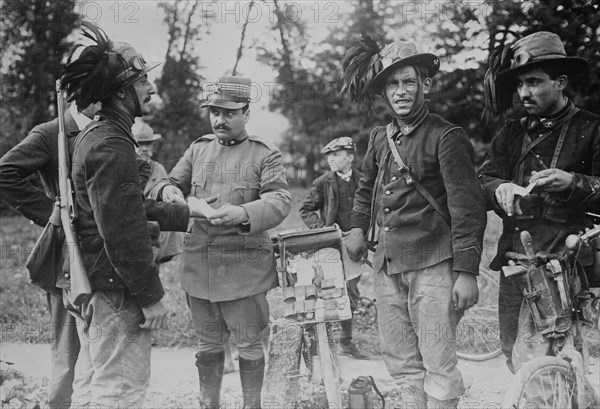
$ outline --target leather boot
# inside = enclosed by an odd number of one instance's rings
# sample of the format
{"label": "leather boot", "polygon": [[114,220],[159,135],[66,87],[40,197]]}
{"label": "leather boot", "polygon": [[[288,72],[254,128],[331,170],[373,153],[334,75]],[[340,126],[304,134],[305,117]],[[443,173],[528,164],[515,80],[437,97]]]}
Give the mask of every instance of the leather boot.
{"label": "leather boot", "polygon": [[240,376],[243,394],[243,409],[260,409],[261,405],[261,392],[263,383],[265,363],[264,357],[257,360],[250,360],[240,357],[239,358],[239,364]]}
{"label": "leather boot", "polygon": [[199,400],[201,409],[218,409],[220,405],[220,393],[224,369],[224,352],[214,353],[204,353],[200,352],[196,354],[196,365],[198,369],[199,379]]}

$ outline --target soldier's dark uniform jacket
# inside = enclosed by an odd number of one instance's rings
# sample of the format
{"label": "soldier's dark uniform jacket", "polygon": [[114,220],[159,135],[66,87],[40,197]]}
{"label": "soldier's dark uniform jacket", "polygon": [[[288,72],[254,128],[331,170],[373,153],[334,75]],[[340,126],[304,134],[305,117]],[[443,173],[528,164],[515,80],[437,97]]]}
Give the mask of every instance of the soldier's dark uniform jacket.
{"label": "soldier's dark uniform jacket", "polygon": [[[2,200],[9,204],[27,218],[42,227],[46,225],[54,208],[54,203],[59,192],[58,181],[58,120],[54,119],[48,122],[35,126],[23,140],[0,159],[0,189],[2,193]],[[68,139],[70,151],[76,136],[79,134],[79,130],[68,109],[65,113],[65,134]],[[151,169],[149,164],[138,156],[137,161],[140,178],[140,184],[144,186],[149,177]],[[37,188],[26,179],[37,171],[45,191]],[[149,204],[148,208],[153,214],[156,210],[154,205]],[[156,216],[149,216],[148,220],[156,220]]]}
{"label": "soldier's dark uniform jacket", "polygon": [[[520,231],[527,230],[532,234],[534,251],[554,251],[564,244],[565,237],[569,234],[578,232],[591,225],[591,221],[584,216],[586,211],[596,212],[600,211],[600,117],[587,111],[579,110],[575,113],[575,107],[569,103],[562,112],[550,120],[541,121],[532,117],[508,121],[493,139],[488,156],[478,172],[484,189],[487,208],[496,212],[503,220],[503,231],[499,241],[497,255],[489,266],[496,271],[506,264],[505,255],[507,251],[524,252],[520,239]],[[556,167],[573,174],[573,182],[568,192],[557,194],[531,194],[521,199],[521,206],[524,212],[522,216],[508,217],[496,201],[495,192],[500,184],[510,182],[523,186],[527,185],[532,171],[538,171],[550,167],[555,154],[558,154]],[[532,141],[543,138],[524,158],[521,162],[517,163],[522,154],[526,129]],[[568,126],[561,148],[557,151],[556,147],[563,126]],[[587,264],[591,262],[589,258],[581,261]]]}
{"label": "soldier's dark uniform jacket", "polygon": [[[443,218],[416,188],[413,184],[408,184],[393,157],[386,136],[386,126],[377,127],[372,131],[362,170],[364,174],[356,191],[351,227],[360,227],[366,232],[373,221],[379,228],[377,249],[372,266],[376,272],[386,263],[391,264],[398,273],[422,269],[453,257],[453,270],[478,274],[482,239],[486,221],[481,187],[476,177],[473,165],[473,147],[464,131],[437,115],[428,113],[421,122],[404,134],[393,120],[392,125],[392,135],[400,154],[412,173],[412,177],[417,179],[450,217],[451,226]],[[371,221],[372,215],[376,215],[376,220]]]}
{"label": "soldier's dark uniform jacket", "polygon": [[[136,144],[131,133],[132,118],[126,118],[119,112],[103,109],[98,115],[77,138],[74,147],[72,173],[79,219],[78,231],[84,264],[93,290],[107,290],[125,287],[143,308],[159,301],[164,293],[153,258],[147,226],[143,193],[140,186],[137,165]],[[160,220],[162,230],[185,230],[189,219],[189,211],[186,205],[173,205],[165,204],[158,206],[149,202],[146,207],[154,212],[154,217]]]}
{"label": "soldier's dark uniform jacket", "polygon": [[[58,120],[54,120],[38,125],[31,130],[27,137],[0,159],[0,188],[2,192],[2,200],[9,204],[26,217],[40,226],[45,226],[49,219],[54,207],[55,199],[59,192],[58,181],[58,147],[57,143],[58,127]],[[65,134],[71,143],[79,132],[77,125],[68,111],[65,114]],[[44,187],[45,192],[37,188],[31,183],[26,178],[37,171]]]}

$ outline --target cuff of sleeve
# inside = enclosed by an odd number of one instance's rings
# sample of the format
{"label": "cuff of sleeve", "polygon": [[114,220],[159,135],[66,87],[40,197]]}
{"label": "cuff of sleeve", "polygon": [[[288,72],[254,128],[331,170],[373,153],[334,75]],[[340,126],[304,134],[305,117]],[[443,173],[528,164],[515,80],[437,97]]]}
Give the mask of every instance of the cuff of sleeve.
{"label": "cuff of sleeve", "polygon": [[475,275],[479,275],[479,265],[481,257],[481,252],[474,246],[472,246],[467,248],[453,251],[453,270],[460,272],[467,272]]}
{"label": "cuff of sleeve", "polygon": [[[260,209],[261,207],[259,201],[255,201],[253,202],[245,203],[240,206],[245,210],[248,216],[248,221],[244,223],[237,226],[237,230],[239,234],[245,235],[260,231],[259,222],[257,219],[257,215],[260,214]],[[256,212],[254,211],[254,207],[256,207]]]}
{"label": "cuff of sleeve", "polygon": [[183,232],[187,231],[189,223],[190,215],[190,211],[188,205],[177,203],[172,203],[175,212],[176,218],[174,222],[174,231],[179,231]]}
{"label": "cuff of sleeve", "polygon": [[158,273],[158,269],[155,264],[150,274],[152,278],[150,279],[148,283],[143,289],[134,292],[130,289],[131,294],[141,306],[145,308],[158,302],[162,299],[165,293],[161,282]]}
{"label": "cuff of sleeve", "polygon": [[586,176],[576,173],[572,173],[573,179],[568,191],[558,196],[563,202],[576,204],[577,205],[582,204],[592,191],[591,186]]}
{"label": "cuff of sleeve", "polygon": [[151,190],[150,194],[150,198],[155,200],[159,202],[163,201],[162,194],[163,189],[169,184],[164,182],[160,182]]}
{"label": "cuff of sleeve", "polygon": [[353,211],[351,217],[350,229],[351,228],[360,228],[365,232],[367,232],[369,228],[371,220],[370,215],[355,211]]}

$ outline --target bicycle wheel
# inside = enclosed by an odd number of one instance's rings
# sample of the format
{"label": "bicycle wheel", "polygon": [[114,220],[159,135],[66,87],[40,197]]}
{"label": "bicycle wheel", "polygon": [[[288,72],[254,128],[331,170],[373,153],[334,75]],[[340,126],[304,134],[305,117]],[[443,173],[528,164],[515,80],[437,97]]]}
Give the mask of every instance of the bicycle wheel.
{"label": "bicycle wheel", "polygon": [[482,361],[491,359],[501,354],[501,350],[497,308],[498,293],[499,289],[498,280],[498,274],[484,267],[480,267],[480,274],[478,278],[479,296],[479,303],[465,312],[457,327],[457,353],[458,357],[466,360],[477,361]]}
{"label": "bicycle wheel", "polygon": [[503,408],[526,409],[535,408],[564,409],[577,408],[578,396],[576,376],[568,362],[558,357],[546,356],[529,361],[520,368],[512,382],[510,387],[505,396]]}

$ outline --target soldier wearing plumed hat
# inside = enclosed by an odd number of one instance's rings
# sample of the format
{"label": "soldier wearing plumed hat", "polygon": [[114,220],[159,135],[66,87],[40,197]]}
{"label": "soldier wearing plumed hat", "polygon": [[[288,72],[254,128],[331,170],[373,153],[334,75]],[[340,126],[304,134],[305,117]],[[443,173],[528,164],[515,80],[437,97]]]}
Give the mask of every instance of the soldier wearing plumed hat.
{"label": "soldier wearing plumed hat", "polygon": [[[490,68],[487,74],[488,108],[493,115],[512,106],[515,91],[526,114],[523,118],[508,120],[493,138],[488,155],[479,171],[488,209],[496,212],[503,219],[503,231],[498,244],[497,253],[489,266],[495,271],[508,263],[505,254],[509,251],[526,254],[520,239],[520,231],[527,230],[533,238],[533,251],[558,252],[569,234],[575,234],[594,224],[585,212],[597,212],[600,207],[600,116],[579,108],[564,94],[571,79],[578,77],[584,80],[589,70],[585,59],[567,55],[559,35],[545,31],[540,31],[528,35],[510,44],[498,46],[490,58]],[[525,362],[538,355],[543,355],[547,347],[546,340],[538,333],[533,339],[526,335],[533,326],[531,316],[526,308],[521,309],[524,299],[517,284],[500,274],[499,312],[500,338],[509,369],[514,372]],[[591,286],[600,285],[600,265],[594,266],[593,255],[583,248],[578,259],[586,270]],[[530,194],[522,196],[523,187],[533,186]]]}
{"label": "soldier wearing plumed hat", "polygon": [[422,332],[427,328],[455,328],[463,312],[474,305],[478,299],[477,277],[486,217],[482,190],[475,175],[473,147],[462,128],[429,111],[424,97],[432,90],[432,79],[440,68],[440,59],[432,53],[420,53],[410,41],[397,41],[382,48],[374,39],[365,36],[347,51],[343,61],[344,90],[352,100],[370,105],[375,98],[382,97],[393,120],[385,126],[375,127],[371,132],[362,168],[363,174],[356,192],[350,226],[352,230],[346,241],[350,256],[356,260],[364,259],[368,240],[377,243],[373,264],[382,354],[389,372],[398,384],[403,406],[456,408],[460,397],[465,391],[462,377],[457,365],[455,331],[444,332],[444,336],[430,336]]}
{"label": "soldier wearing plumed hat", "polygon": [[[72,52],[82,52],[64,67],[61,77],[61,85],[69,100],[84,108],[100,101],[103,107],[74,140],[71,171],[77,216],[76,224],[84,267],[92,290],[90,296],[77,306],[71,292],[69,271],[58,280],[57,286],[63,289],[65,307],[75,316],[81,348],[77,362],[72,400],[81,406],[97,405],[101,407],[143,407],[150,378],[151,331],[165,325],[168,312],[162,301],[164,291],[153,256],[148,228],[135,142],[131,129],[135,118],[149,113],[149,103],[155,91],[146,74],[156,66],[147,64],[142,55],[127,43],[113,43],[101,29],[89,23],[83,23],[85,36],[93,42],[90,46],[77,45]],[[153,211],[154,216],[174,230],[185,231],[190,217],[204,215],[197,209],[179,204],[164,204],[156,205],[149,203],[148,218]]]}

